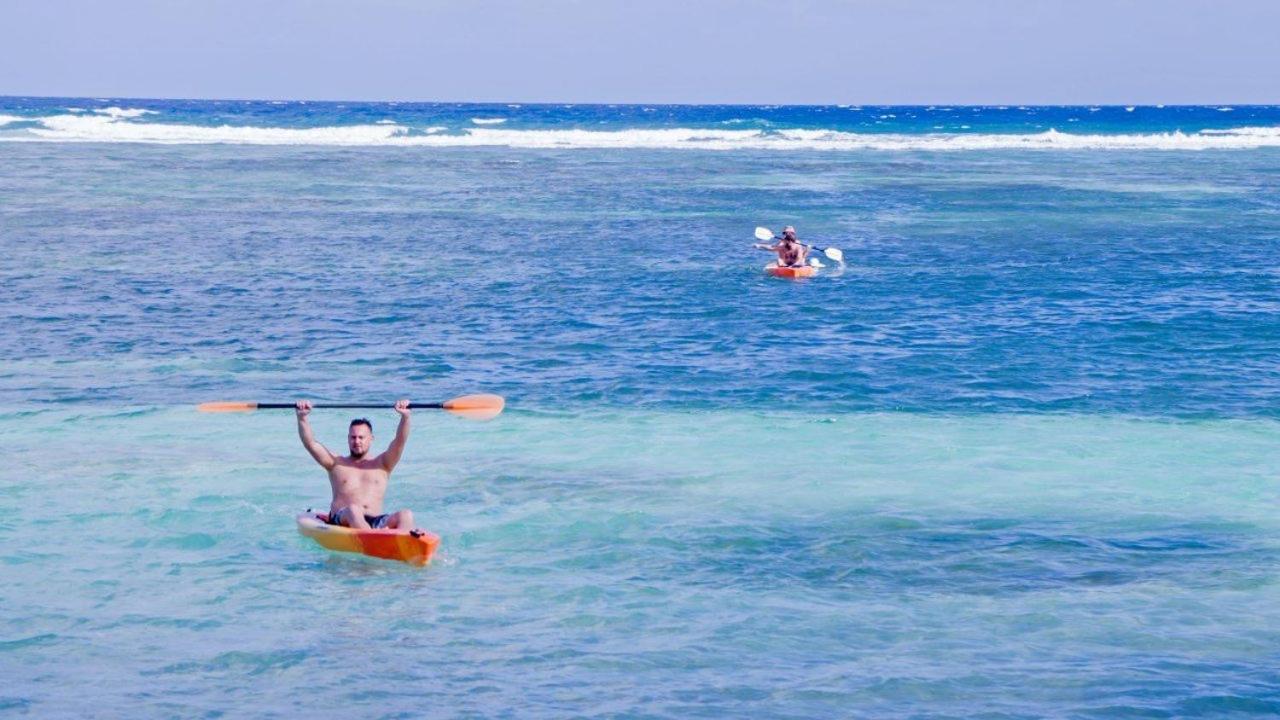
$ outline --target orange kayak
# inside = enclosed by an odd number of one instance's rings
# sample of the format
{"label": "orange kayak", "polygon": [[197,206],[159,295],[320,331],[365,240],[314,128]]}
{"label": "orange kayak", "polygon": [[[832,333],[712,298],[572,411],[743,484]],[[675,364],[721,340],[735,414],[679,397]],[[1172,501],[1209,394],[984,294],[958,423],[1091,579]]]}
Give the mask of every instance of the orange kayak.
{"label": "orange kayak", "polygon": [[310,512],[296,516],[298,531],[328,549],[343,552],[351,552],[418,565],[426,565],[438,547],[440,539],[437,535],[418,529],[384,529],[358,530],[342,526],[331,525],[325,522],[326,514]]}
{"label": "orange kayak", "polygon": [[813,277],[817,272],[817,268],[812,266],[786,267],[780,267],[775,263],[771,263],[765,267],[765,271],[769,274],[776,277],[793,278]]}

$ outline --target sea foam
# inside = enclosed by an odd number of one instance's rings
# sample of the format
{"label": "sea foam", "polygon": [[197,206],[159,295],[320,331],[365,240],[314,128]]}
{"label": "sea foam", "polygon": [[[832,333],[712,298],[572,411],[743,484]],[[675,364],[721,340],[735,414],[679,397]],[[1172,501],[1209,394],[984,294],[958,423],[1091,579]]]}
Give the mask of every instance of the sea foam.
{"label": "sea foam", "polygon": [[1035,133],[859,133],[819,129],[784,129],[780,130],[688,128],[629,129],[609,131],[573,129],[524,129],[477,127],[449,131],[441,126],[419,129],[384,120],[371,124],[300,128],[220,125],[212,126],[132,120],[153,111],[109,107],[92,115],[65,114],[34,118],[0,117],[0,125],[20,120],[34,122],[37,126],[0,133],[0,140],[17,141],[184,144],[466,147],[494,146],[534,149],[689,149],[723,151],[746,150],[881,151],[1092,150],[1147,150],[1180,151],[1280,147],[1280,127],[1252,127],[1140,134],[1100,134],[1068,133],[1053,129]]}
{"label": "sea foam", "polygon": [[93,110],[94,113],[117,119],[125,119],[139,117],[150,114],[158,114],[157,111],[133,108],[107,107],[109,108],[97,109]]}
{"label": "sea foam", "polygon": [[393,139],[407,132],[406,128],[395,124],[340,126],[309,128],[290,128],[247,126],[202,126],[186,124],[152,123],[135,123],[124,121],[127,116],[115,114],[93,115],[58,115],[38,119],[41,126],[28,129],[28,138],[9,136],[4,140],[33,140],[59,142],[84,142],[166,144],[316,145],[354,146],[392,144]]}

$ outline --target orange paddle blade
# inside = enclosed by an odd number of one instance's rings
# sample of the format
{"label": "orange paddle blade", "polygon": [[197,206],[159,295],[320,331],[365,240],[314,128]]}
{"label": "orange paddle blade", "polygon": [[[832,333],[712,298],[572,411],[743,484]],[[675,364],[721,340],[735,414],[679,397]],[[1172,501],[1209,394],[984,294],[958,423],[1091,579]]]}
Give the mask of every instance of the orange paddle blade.
{"label": "orange paddle blade", "polygon": [[444,402],[443,406],[446,411],[474,420],[489,420],[500,414],[505,406],[505,401],[501,396],[490,394],[478,394],[459,397]]}
{"label": "orange paddle blade", "polygon": [[257,409],[258,403],[252,402],[216,401],[218,402],[208,402],[200,404],[197,409],[201,412],[223,413],[230,412],[250,412]]}

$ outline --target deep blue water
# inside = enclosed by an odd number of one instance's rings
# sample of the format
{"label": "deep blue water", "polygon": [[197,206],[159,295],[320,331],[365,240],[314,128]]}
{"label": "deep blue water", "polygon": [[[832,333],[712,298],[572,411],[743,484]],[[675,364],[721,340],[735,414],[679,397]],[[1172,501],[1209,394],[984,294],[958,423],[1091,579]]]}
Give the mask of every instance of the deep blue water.
{"label": "deep blue water", "polygon": [[[1267,715],[1280,711],[1277,353],[1280,348],[1280,107],[898,108],[439,105],[0,98],[0,441],[12,463],[0,485],[0,676],[0,714],[293,717],[345,708],[371,716],[1128,717]],[[507,396],[509,412],[485,425],[422,413],[387,499],[445,538],[440,557],[424,571],[328,554],[295,535],[292,514],[328,501],[324,477],[298,444],[290,414],[198,415],[204,400],[437,400],[481,390]],[[751,232],[793,224],[808,241],[842,248],[848,264],[799,282],[766,277]],[[340,448],[347,415],[316,413],[320,440]],[[389,440],[393,414],[373,414],[378,444]]]}

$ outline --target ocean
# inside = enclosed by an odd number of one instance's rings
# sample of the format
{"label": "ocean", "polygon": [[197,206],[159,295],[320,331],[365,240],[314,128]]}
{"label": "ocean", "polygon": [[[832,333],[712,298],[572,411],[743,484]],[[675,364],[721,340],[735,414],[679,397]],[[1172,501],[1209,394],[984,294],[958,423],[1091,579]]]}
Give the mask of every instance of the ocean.
{"label": "ocean", "polygon": [[[40,717],[704,717],[1081,718],[1270,716],[1280,713],[1280,371],[1280,106],[1059,107],[647,106],[208,101],[0,97],[0,438],[11,464],[0,483],[0,714]],[[200,415],[200,401],[434,402],[477,391],[506,396],[507,412],[484,424],[421,409],[386,500],[443,538],[427,569],[326,552],[295,532],[294,514],[329,503],[326,478],[300,445],[290,411]],[[798,282],[767,277],[752,231],[790,225],[808,242],[841,248],[847,263]],[[351,412],[315,411],[319,440],[341,450]],[[393,436],[396,415],[370,410],[378,449]]]}

